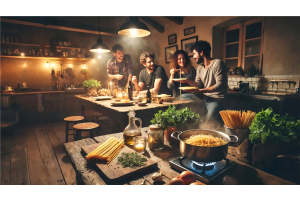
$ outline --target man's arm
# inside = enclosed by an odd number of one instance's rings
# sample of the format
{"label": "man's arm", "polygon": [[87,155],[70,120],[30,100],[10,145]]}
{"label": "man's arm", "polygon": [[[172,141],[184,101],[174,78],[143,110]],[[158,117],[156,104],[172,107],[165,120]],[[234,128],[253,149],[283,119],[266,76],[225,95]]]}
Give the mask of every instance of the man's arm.
{"label": "man's arm", "polygon": [[155,79],[154,86],[154,88],[150,89],[150,92],[153,92],[154,91],[158,93],[160,89],[161,85],[163,81],[163,79],[159,78],[160,79]]}
{"label": "man's arm", "polygon": [[128,87],[129,85],[129,81],[133,80],[132,79],[132,76],[134,75],[130,74],[128,76],[128,80],[126,86],[124,87]]}

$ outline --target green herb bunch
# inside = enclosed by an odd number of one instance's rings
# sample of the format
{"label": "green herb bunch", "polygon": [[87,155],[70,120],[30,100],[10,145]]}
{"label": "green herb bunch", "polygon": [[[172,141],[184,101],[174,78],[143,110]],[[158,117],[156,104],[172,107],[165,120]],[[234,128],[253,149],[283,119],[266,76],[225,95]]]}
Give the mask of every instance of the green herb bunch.
{"label": "green herb bunch", "polygon": [[154,117],[151,121],[152,124],[160,124],[163,129],[164,129],[168,126],[175,126],[179,127],[183,125],[190,124],[192,124],[199,120],[199,114],[196,113],[192,111],[187,107],[177,111],[174,105],[172,106],[170,105],[168,109],[165,111],[159,110],[158,113],[156,113]]}
{"label": "green herb bunch", "polygon": [[290,143],[295,142],[300,140],[300,120],[295,120],[287,115],[283,116],[273,113],[273,109],[269,108],[267,110],[263,110],[255,115],[255,117],[251,124],[249,128],[250,130],[249,138],[252,144],[265,143],[276,143],[281,142]]}
{"label": "green herb bunch", "polygon": [[119,157],[118,158],[118,162],[121,163],[122,167],[124,168],[129,167],[133,168],[134,167],[138,167],[146,165],[146,163],[144,163],[148,160],[146,158],[141,156],[136,153],[121,153],[123,154]]}
{"label": "green herb bunch", "polygon": [[100,88],[101,86],[101,82],[94,79],[88,79],[90,80],[86,80],[83,82],[83,86],[88,89],[96,88]]}

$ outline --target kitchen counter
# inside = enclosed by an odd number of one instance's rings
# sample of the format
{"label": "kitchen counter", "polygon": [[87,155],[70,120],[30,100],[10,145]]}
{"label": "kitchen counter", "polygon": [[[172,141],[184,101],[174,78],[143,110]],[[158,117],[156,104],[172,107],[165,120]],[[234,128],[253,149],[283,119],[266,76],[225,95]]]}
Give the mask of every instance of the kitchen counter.
{"label": "kitchen counter", "polygon": [[[154,152],[150,152],[148,145],[146,147],[146,153],[144,155],[158,163],[158,169],[150,170],[143,173],[139,173],[138,175],[134,175],[123,180],[113,181],[107,180],[103,174],[99,175],[94,167],[89,165],[88,164],[84,156],[81,152],[81,146],[96,144],[96,142],[103,142],[112,137],[122,138],[122,132],[119,133],[117,133],[90,138],[67,143],[64,144],[67,153],[71,159],[72,165],[77,175],[78,184],[95,185],[117,184],[118,185],[140,185],[145,178],[146,182],[146,185],[150,185],[154,184],[151,176],[156,171],[162,172],[163,176],[163,183],[160,184],[168,183],[171,179],[178,176],[180,173],[169,166],[169,161],[181,157],[179,150],[179,145],[169,145],[166,141],[163,150]],[[271,185],[291,185],[296,184],[267,173],[244,163],[229,155],[226,158],[236,162],[234,166],[216,179],[209,183],[209,185],[264,185],[262,184]],[[147,137],[146,128],[142,128],[142,136]]]}
{"label": "kitchen counter", "polygon": [[1,93],[2,96],[7,96],[12,95],[10,96],[21,95],[25,95],[40,94],[45,94],[60,93],[66,93],[66,91],[33,91],[31,92],[19,92],[5,93]]}
{"label": "kitchen counter", "polygon": [[255,92],[243,93],[239,91],[228,90],[228,95],[241,95],[246,96],[257,99],[269,100],[273,100],[284,101],[285,98],[294,99],[299,99],[300,101],[300,96],[299,94],[285,93],[267,92]]}

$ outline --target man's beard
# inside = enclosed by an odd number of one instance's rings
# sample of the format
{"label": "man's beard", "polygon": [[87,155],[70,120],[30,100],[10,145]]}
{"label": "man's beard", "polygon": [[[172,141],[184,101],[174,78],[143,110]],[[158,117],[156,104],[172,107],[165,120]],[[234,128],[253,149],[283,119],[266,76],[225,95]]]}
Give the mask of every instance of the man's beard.
{"label": "man's beard", "polygon": [[149,70],[154,70],[154,65],[152,66],[147,67],[149,66],[147,66],[145,67]]}
{"label": "man's beard", "polygon": [[117,57],[118,60],[123,61],[124,57],[125,56],[121,57]]}
{"label": "man's beard", "polygon": [[197,64],[199,64],[203,63],[204,59],[201,55],[198,60],[197,58]]}

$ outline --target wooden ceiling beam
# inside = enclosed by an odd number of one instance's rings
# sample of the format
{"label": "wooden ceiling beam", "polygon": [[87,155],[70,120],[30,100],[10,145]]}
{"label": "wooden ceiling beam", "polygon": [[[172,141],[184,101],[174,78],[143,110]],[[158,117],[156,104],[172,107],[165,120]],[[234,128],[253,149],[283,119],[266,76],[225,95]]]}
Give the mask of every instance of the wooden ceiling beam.
{"label": "wooden ceiling beam", "polygon": [[183,17],[164,17],[168,19],[169,19],[169,20],[174,22],[175,23],[179,25],[183,24]]}
{"label": "wooden ceiling beam", "polygon": [[149,17],[139,17],[146,22],[148,24],[161,33],[165,32],[164,31],[164,26],[155,21]]}
{"label": "wooden ceiling beam", "polygon": [[[99,27],[84,24],[69,22],[61,20],[53,19],[49,18],[45,20],[37,20],[39,19],[34,20],[35,22],[30,21],[26,21],[14,19],[5,18],[1,17],[1,22],[5,22],[10,23],[25,25],[40,27],[54,29],[69,31],[79,32],[93,34],[99,34]],[[115,36],[119,36],[117,33],[118,31],[114,29],[105,27],[101,27],[100,31],[101,35]],[[37,18],[39,17],[34,17]]]}

